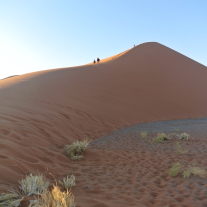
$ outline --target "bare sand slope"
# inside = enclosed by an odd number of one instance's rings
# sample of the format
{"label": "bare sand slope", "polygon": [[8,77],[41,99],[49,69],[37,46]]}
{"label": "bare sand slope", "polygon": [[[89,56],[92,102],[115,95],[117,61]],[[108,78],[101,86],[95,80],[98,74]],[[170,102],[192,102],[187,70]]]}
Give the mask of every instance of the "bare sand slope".
{"label": "bare sand slope", "polygon": [[[140,123],[162,120],[207,117],[207,98],[206,94],[207,82],[207,72],[206,67],[158,43],[144,43],[124,52],[100,62],[99,64],[90,64],[78,67],[66,68],[37,72],[14,77],[0,81],[0,137],[1,141],[0,150],[0,189],[5,189],[12,185],[17,185],[17,181],[24,174],[22,169],[28,172],[46,171],[46,167],[57,177],[69,174],[72,161],[68,160],[63,150],[64,145],[70,143],[74,140],[86,137],[95,139],[115,130]],[[92,151],[90,157],[102,157],[104,153],[98,150]],[[101,165],[100,161],[93,166]],[[84,165],[88,165],[86,159]]]}

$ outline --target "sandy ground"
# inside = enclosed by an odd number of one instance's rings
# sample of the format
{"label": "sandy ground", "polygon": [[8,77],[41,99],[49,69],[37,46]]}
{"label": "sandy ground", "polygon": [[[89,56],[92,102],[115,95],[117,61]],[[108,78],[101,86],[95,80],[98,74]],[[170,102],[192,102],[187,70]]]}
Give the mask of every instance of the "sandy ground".
{"label": "sandy ground", "polygon": [[[192,176],[185,180],[181,173],[176,177],[169,176],[169,170],[174,162],[189,163],[195,163],[202,168],[207,170],[207,161],[206,157],[207,147],[207,118],[195,119],[171,121],[157,122],[142,124],[115,132],[108,136],[97,139],[91,143],[90,148],[86,154],[87,166],[83,160],[79,163],[73,163],[72,167],[74,175],[78,171],[79,183],[74,189],[74,193],[79,200],[80,197],[79,206],[121,206],[160,207],[194,207],[207,206],[207,189],[206,178],[201,178],[197,176]],[[180,134],[187,131],[191,136],[190,140],[186,141],[175,139],[170,140],[163,143],[148,143],[144,140],[150,140],[157,135],[155,134],[165,132],[166,134],[175,133]],[[175,153],[177,140],[181,143],[185,149],[189,150],[187,154],[181,155]],[[147,138],[143,139],[139,134],[144,131],[148,132]],[[80,189],[78,185],[81,185]]]}
{"label": "sandy ground", "polygon": [[[175,178],[170,177],[168,171],[172,163],[180,159],[186,161],[194,161],[205,168],[205,150],[206,142],[205,119],[178,121],[180,119],[187,119],[207,117],[207,98],[206,94],[207,82],[207,72],[206,67],[169,48],[157,43],[145,43],[95,64],[90,64],[82,66],[42,71],[8,78],[0,81],[0,190],[4,191],[11,188],[18,189],[18,180],[25,176],[24,172],[31,173],[41,172],[46,174],[49,179],[54,180],[50,173],[58,179],[73,173],[77,179],[77,185],[72,189],[78,206],[107,206],[112,207],[121,206],[206,206],[205,182],[201,178],[193,177],[184,180],[181,175]],[[148,131],[149,139],[155,136],[157,132],[189,132],[194,139],[182,143],[190,148],[189,154],[183,156],[174,154],[176,141],[172,140],[162,144],[145,143],[138,134],[143,131]],[[86,153],[84,161],[75,162],[68,159],[63,149],[66,144],[70,144],[75,140],[81,140],[87,137],[93,141]],[[137,125],[133,128],[129,128],[114,133],[114,131]],[[161,120],[165,121],[148,124],[142,124]],[[178,120],[169,122],[166,120]],[[27,206],[26,202],[23,206]]]}

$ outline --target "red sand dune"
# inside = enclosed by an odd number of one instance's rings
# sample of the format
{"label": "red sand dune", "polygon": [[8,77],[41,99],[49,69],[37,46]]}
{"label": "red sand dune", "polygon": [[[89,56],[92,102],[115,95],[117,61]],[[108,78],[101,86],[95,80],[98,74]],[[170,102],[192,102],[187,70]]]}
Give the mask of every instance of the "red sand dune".
{"label": "red sand dune", "polygon": [[[0,137],[1,141],[0,150],[0,189],[4,190],[11,186],[18,186],[17,182],[24,174],[21,168],[28,172],[45,171],[47,167],[54,175],[59,176],[70,174],[70,166],[71,162],[65,155],[63,149],[64,145],[85,137],[95,139],[115,130],[141,123],[162,120],[207,117],[207,98],[206,94],[207,82],[207,68],[191,59],[161,44],[152,42],[139,45],[129,50],[104,60],[97,64],[92,63],[78,67],[64,68],[36,72],[5,79],[0,81]],[[101,165],[104,153],[99,150],[91,150],[87,156],[92,159],[100,160],[97,165]],[[92,204],[90,199],[88,206],[111,206],[111,203],[99,204]],[[79,199],[79,203],[88,203]],[[87,165],[86,159],[81,163]],[[85,193],[81,191],[81,196]],[[107,197],[102,199],[107,201]]]}

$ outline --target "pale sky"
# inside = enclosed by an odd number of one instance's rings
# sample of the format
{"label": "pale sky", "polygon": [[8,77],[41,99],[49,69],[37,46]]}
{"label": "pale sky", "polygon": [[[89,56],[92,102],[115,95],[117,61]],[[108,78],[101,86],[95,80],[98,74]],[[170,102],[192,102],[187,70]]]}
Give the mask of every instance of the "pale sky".
{"label": "pale sky", "polygon": [[207,0],[117,0],[29,0],[0,0],[0,79],[8,76],[28,73],[41,70],[82,65],[91,62],[98,57],[102,59],[117,54],[130,48],[135,44],[137,45],[146,42],[158,42],[167,46],[207,66]]}

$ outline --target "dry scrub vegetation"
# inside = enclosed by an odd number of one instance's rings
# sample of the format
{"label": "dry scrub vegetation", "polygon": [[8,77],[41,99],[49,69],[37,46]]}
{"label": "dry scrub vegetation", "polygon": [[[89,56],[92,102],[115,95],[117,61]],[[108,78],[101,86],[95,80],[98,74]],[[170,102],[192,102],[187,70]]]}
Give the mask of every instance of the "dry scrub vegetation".
{"label": "dry scrub vegetation", "polygon": [[54,186],[52,191],[46,190],[42,193],[40,198],[36,200],[32,201],[29,207],[75,207],[74,197],[72,193],[71,192],[67,190],[66,192],[62,192],[58,186]]}
{"label": "dry scrub vegetation", "polygon": [[140,135],[142,138],[146,138],[147,136],[147,132],[141,132]]}
{"label": "dry scrub vegetation", "polygon": [[164,133],[158,133],[158,134],[153,140],[153,142],[160,143],[168,140],[168,136]]}
{"label": "dry scrub vegetation", "polygon": [[20,190],[22,194],[29,196],[34,195],[38,195],[42,194],[42,192],[48,188],[50,184],[50,181],[46,179],[43,175],[39,174],[40,175],[35,175],[29,174],[31,175],[26,176],[26,178],[19,181],[20,186]]}
{"label": "dry scrub vegetation", "polygon": [[20,198],[20,195],[16,193],[12,193],[10,192],[8,193],[2,193],[0,196],[0,207],[16,207],[20,206],[20,202],[22,201],[22,198]]}
{"label": "dry scrub vegetation", "polygon": [[[19,185],[20,191],[19,193],[14,192],[4,193],[0,194],[0,207],[19,207],[21,202],[25,198],[22,196],[37,196],[36,200],[31,200],[29,207],[75,207],[74,197],[71,192],[71,188],[76,185],[74,175],[68,176],[58,181],[59,187],[57,184],[53,186],[52,190],[49,190],[51,185],[50,181],[46,177],[41,174],[34,175],[30,174],[23,179],[19,181],[20,187]],[[193,175],[197,175],[203,178],[207,176],[207,171],[199,167],[194,164],[182,164],[178,162],[172,166],[169,170],[170,175],[174,177],[181,173],[182,173],[184,178],[189,178],[191,174]],[[73,160],[78,160],[83,158],[83,155],[90,142],[89,140],[85,139],[82,141],[76,141],[70,145],[66,145],[64,149],[65,149],[68,157]],[[161,143],[168,140],[173,138],[183,140],[189,140],[190,136],[189,134],[185,133],[178,134],[176,133],[167,134],[163,133],[158,133],[156,137],[152,138],[151,141],[147,140],[147,132],[141,132],[140,135],[145,141],[153,143]],[[177,141],[176,154],[186,154],[189,150],[184,149],[182,145]]]}
{"label": "dry scrub vegetation", "polygon": [[173,165],[169,170],[170,175],[173,177],[177,176],[178,172],[179,173],[181,169],[181,164],[179,163],[174,163]]}
{"label": "dry scrub vegetation", "polygon": [[90,142],[89,140],[85,139],[82,141],[76,141],[70,145],[66,145],[65,147],[65,151],[66,151],[68,157],[73,160],[79,160],[83,158],[84,158],[83,155]]}
{"label": "dry scrub vegetation", "polygon": [[179,173],[183,173],[183,177],[185,178],[189,178],[191,174],[199,176],[203,178],[205,178],[207,175],[207,171],[203,169],[202,169],[199,167],[194,163],[185,165],[180,163],[175,163],[169,170],[170,175],[174,177],[178,175]]}
{"label": "dry scrub vegetation", "polygon": [[176,153],[178,154],[182,154],[182,155],[187,153],[189,151],[186,149],[184,149],[182,145],[178,142],[175,144],[177,144]]}
{"label": "dry scrub vegetation", "polygon": [[140,135],[144,140],[144,142],[153,143],[163,143],[165,141],[172,139],[188,140],[189,140],[190,136],[190,135],[184,132],[184,133],[179,134],[175,133],[171,133],[167,135],[168,134],[162,133],[158,133],[156,137],[155,137],[151,140],[147,139],[147,132],[141,132]]}
{"label": "dry scrub vegetation", "polygon": [[[4,193],[0,194],[0,207],[19,207],[21,202],[25,198],[22,196],[38,196],[38,199],[31,201],[29,207],[74,207],[75,205],[74,201],[74,197],[70,190],[75,184],[75,175],[68,176],[58,181],[59,185],[54,185],[52,191],[48,190],[51,184],[49,180],[41,174],[34,175],[30,174],[23,179],[19,181],[20,187],[19,185],[20,190],[19,194],[15,193]],[[82,141],[76,141],[70,145],[65,145],[65,150],[67,154],[70,159],[75,160],[83,159],[83,155],[90,142],[89,140],[85,139]],[[61,191],[61,188],[65,190],[66,191]]]}
{"label": "dry scrub vegetation", "polygon": [[62,192],[60,187],[56,185],[54,185],[52,191],[49,190],[50,182],[47,178],[40,174],[38,175],[34,175],[30,174],[20,181],[19,182],[20,193],[4,193],[0,194],[0,207],[19,207],[21,202],[24,198],[25,194],[27,196],[38,196],[38,199],[30,201],[30,203],[29,207],[75,207],[74,197],[70,190],[74,185],[75,187],[75,177],[74,175],[68,176],[62,180],[64,181],[59,181],[59,182],[63,188],[67,190]]}
{"label": "dry scrub vegetation", "polygon": [[63,186],[64,189],[67,190],[71,188],[76,185],[75,180],[75,176],[73,175],[69,176],[71,177],[68,176],[61,181],[60,179],[59,181],[59,185]]}
{"label": "dry scrub vegetation", "polygon": [[186,133],[182,133],[179,137],[180,139],[185,140],[189,140],[190,136],[190,135]]}

